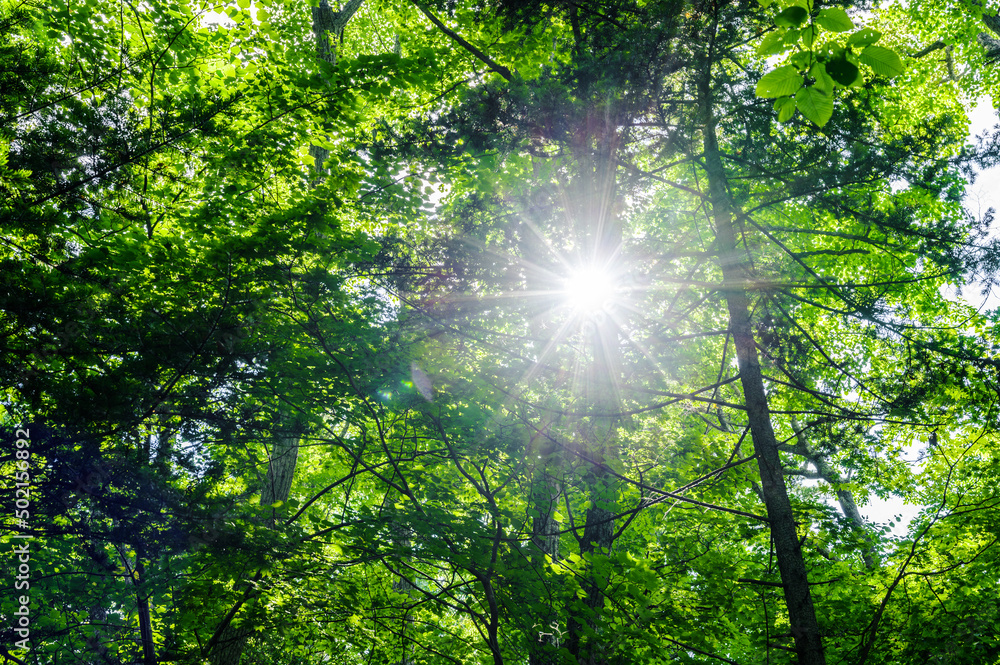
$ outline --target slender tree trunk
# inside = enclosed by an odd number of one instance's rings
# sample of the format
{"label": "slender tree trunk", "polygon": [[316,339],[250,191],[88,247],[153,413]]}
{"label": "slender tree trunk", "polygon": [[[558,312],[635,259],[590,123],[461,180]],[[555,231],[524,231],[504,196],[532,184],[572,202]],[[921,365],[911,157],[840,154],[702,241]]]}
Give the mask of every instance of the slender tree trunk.
{"label": "slender tree trunk", "polygon": [[223,633],[211,653],[211,665],[238,665],[240,661],[251,631],[250,627],[245,625],[237,626],[231,624]]}
{"label": "slender tree trunk", "polygon": [[[587,610],[582,617],[570,614],[568,630],[569,636],[567,647],[579,665],[602,665],[608,662],[610,651],[605,639],[583,641],[583,635],[587,628],[596,629],[599,625],[604,606],[605,597],[599,581],[589,570],[583,585],[586,596],[584,600]],[[608,554],[613,543],[614,523],[613,512],[606,507],[614,498],[614,485],[606,473],[598,471],[593,474],[589,484],[591,489],[590,498],[592,505],[587,511],[585,524],[580,546],[581,554],[597,555]]]}
{"label": "slender tree trunk", "polygon": [[[399,660],[394,661],[393,665],[412,665],[409,650],[412,632],[413,620],[410,614],[410,608],[406,608],[399,626],[401,656]],[[390,527],[396,546],[406,551],[410,548],[413,535],[413,530],[407,525],[396,520],[392,520]],[[399,574],[392,584],[393,591],[407,595],[412,598],[416,597],[417,589],[413,582],[402,574]],[[385,501],[388,502],[388,494]]]}
{"label": "slender tree trunk", "polygon": [[[290,430],[279,433],[275,438],[269,455],[268,470],[261,493],[260,505],[265,508],[279,502],[284,502],[288,500],[296,468],[300,434],[294,426]],[[271,525],[275,525],[275,508],[272,512]]]}
{"label": "slender tree trunk", "polygon": [[[534,570],[544,581],[546,573],[546,559],[559,560],[559,536],[560,524],[555,518],[555,512],[562,495],[558,479],[552,472],[559,466],[559,453],[546,437],[547,432],[543,429],[543,433],[535,436],[533,441],[542,441],[538,446],[532,445],[531,452],[539,462],[532,480],[531,506],[537,515],[532,519],[532,546],[531,559]],[[547,614],[534,618],[533,628],[537,633],[537,638],[529,641],[529,665],[557,665],[561,659],[557,651],[560,646],[560,638],[563,631],[559,623],[558,613],[553,609]]]}
{"label": "slender tree trunk", "polygon": [[851,491],[842,487],[842,480],[839,473],[827,463],[823,455],[814,451],[809,445],[804,433],[800,428],[798,423],[793,417],[792,426],[796,433],[797,444],[794,448],[780,447],[803,457],[815,466],[817,475],[831,485],[834,489],[838,498],[838,502],[844,515],[851,521],[857,533],[863,537],[869,544],[862,552],[862,557],[866,568],[870,570],[874,568],[875,562],[872,540],[866,524],[857,507]]}
{"label": "slender tree trunk", "polygon": [[[269,456],[268,468],[261,494],[260,505],[265,508],[272,506],[279,501],[284,502],[288,500],[297,462],[300,433],[297,424],[292,424],[287,430],[279,432],[275,437]],[[246,643],[252,631],[252,627],[234,616],[214,644],[209,645],[211,665],[239,665]],[[276,525],[276,508],[273,507],[270,521],[272,528]],[[246,604],[252,606],[252,600]]]}
{"label": "slender tree trunk", "polygon": [[[596,445],[591,452],[596,467],[588,473],[585,481],[589,489],[590,506],[587,510],[583,532],[580,542],[580,554],[595,556],[606,556],[612,548],[614,531],[614,512],[610,508],[617,500],[617,483],[604,468],[608,455],[614,455],[614,425],[609,422],[604,426],[592,428],[598,432],[592,432],[590,437]],[[584,574],[583,589],[587,595],[584,601],[587,608],[581,616],[569,613],[567,648],[580,665],[602,665],[608,662],[610,649],[605,639],[582,640],[587,628],[598,629],[606,598],[601,583],[590,570]]]}
{"label": "slender tree trunk", "polygon": [[727,179],[718,146],[711,91],[711,59],[703,65],[705,71],[700,90],[702,120],[704,135],[704,163],[708,179],[711,209],[724,284],[723,289],[730,320],[730,332],[736,348],[741,381],[754,448],[758,462],[763,496],[774,544],[799,665],[825,665],[824,652],[794,518],[779,455],[778,443],[773,430],[750,316],[746,286],[750,275],[744,252],[738,249]]}
{"label": "slender tree trunk", "polygon": [[[874,548],[871,536],[867,526],[856,505],[851,491],[844,489],[838,488],[835,490],[838,497],[838,502],[845,516],[850,519],[857,532],[868,544],[862,552],[862,559],[867,569],[873,570],[876,564],[874,554]],[[816,465],[822,474],[823,467]]]}
{"label": "slender tree trunk", "polygon": [[[299,442],[299,431],[293,431],[281,432],[275,437],[272,449],[269,454],[268,470],[260,501],[262,508],[288,500],[296,466]],[[342,11],[333,12],[327,0],[320,0],[319,6],[312,9],[313,27],[317,57],[331,64],[336,64],[336,51],[331,42],[331,37],[339,33],[360,6],[363,0],[350,0]],[[235,623],[235,616],[225,628],[215,643],[209,645],[212,665],[238,665],[251,631],[250,627]],[[329,155],[329,150],[312,144],[309,152],[314,158],[316,175],[312,186],[318,185],[325,176],[324,163]],[[272,509],[271,522],[272,528],[276,522],[276,509]]]}
{"label": "slender tree trunk", "polygon": [[[562,484],[564,456],[552,435],[553,428],[561,421],[558,401],[551,397],[548,406],[552,412],[540,425],[535,425],[528,452],[534,462],[530,480],[529,508],[534,511],[531,528],[530,562],[532,573],[541,586],[543,596],[549,592],[549,570],[546,559],[559,560],[560,524],[555,515],[563,496]],[[549,605],[547,611],[524,619],[530,622],[527,648],[529,665],[559,665],[562,659],[558,652],[565,629],[557,608]],[[521,239],[520,252],[527,267],[525,286],[528,292],[543,292],[551,287],[551,276],[541,269],[551,260],[546,245],[531,235]],[[546,332],[540,316],[530,319],[530,332],[537,345],[535,352],[540,359],[545,353]],[[540,227],[547,221],[547,213],[532,205],[525,212]]]}
{"label": "slender tree trunk", "polygon": [[149,597],[145,590],[144,578],[145,572],[141,551],[137,548],[136,555],[135,576],[137,581],[136,590],[137,606],[140,629],[140,639],[143,656],[143,665],[156,665],[155,642],[154,642],[149,602]]}
{"label": "slender tree trunk", "polygon": [[548,468],[543,467],[536,475],[540,477],[535,480],[536,488],[532,501],[532,506],[539,516],[533,518],[532,525],[532,542],[537,561],[542,561],[545,555],[554,560],[559,560],[559,537],[560,523],[555,517],[555,511],[562,494],[557,481],[551,474]]}
{"label": "slender tree trunk", "polygon": [[[135,562],[131,566],[124,547],[117,546],[118,553],[133,588],[136,600],[137,616],[139,623],[139,637],[138,641],[142,654],[141,665],[156,665],[155,643],[153,636],[151,617],[148,596],[145,592],[144,583],[145,569],[143,561],[143,548],[139,545],[134,546]],[[101,648],[100,652],[102,656],[106,658],[106,649]],[[97,645],[98,632],[95,630],[95,645]],[[106,612],[102,609],[100,614],[106,617]],[[94,613],[93,607],[91,613],[92,617]]]}
{"label": "slender tree trunk", "polygon": [[[607,470],[607,464],[618,456],[615,380],[618,376],[618,335],[614,325],[609,321],[596,321],[591,336],[590,377],[587,388],[594,413],[580,439],[587,443],[583,447],[593,466],[584,478],[589,490],[590,505],[586,512],[583,534],[580,540],[580,553],[595,556],[606,556],[612,548],[614,533],[614,512],[612,508],[617,501],[617,481]],[[586,628],[595,630],[600,627],[605,601],[605,597],[601,582],[594,574],[588,572],[583,583],[587,610],[582,619],[570,613],[568,649],[580,665],[604,665],[611,658],[611,650],[607,638],[582,640]],[[607,242],[616,235],[613,223],[601,228],[601,242]]]}
{"label": "slender tree trunk", "polygon": [[[312,7],[313,27],[317,58],[333,65],[337,63],[337,53],[336,48],[332,43],[342,32],[349,21],[360,7],[364,0],[349,0],[341,10],[333,11],[329,5],[328,0],[320,0],[319,7]],[[326,173],[324,164],[329,155],[328,149],[312,144],[309,150],[314,159],[316,177],[314,185],[322,181]]]}
{"label": "slender tree trunk", "polygon": [[[87,661],[87,665],[96,665],[106,662],[108,649],[104,642],[104,637],[98,626],[106,624],[107,610],[101,598],[98,602],[91,604],[88,610],[88,619],[93,628],[92,633],[86,639],[87,647],[93,651],[94,659]],[[114,574],[116,566],[107,559],[101,559],[96,555],[103,550],[101,543],[88,537],[84,542],[84,549],[98,565],[102,566],[107,574]],[[127,570],[128,563],[125,559],[124,563]],[[121,549],[118,553],[121,557]]]}
{"label": "slender tree trunk", "polygon": [[[299,441],[299,431],[292,431],[280,434],[276,437],[269,458],[268,470],[261,496],[261,506],[268,507],[288,499],[296,467]],[[313,27],[317,58],[336,65],[336,51],[331,42],[333,37],[340,33],[364,0],[350,0],[341,11],[335,12],[331,9],[327,0],[320,0],[319,6],[312,9]],[[249,626],[237,624],[231,619],[215,643],[208,646],[212,665],[238,665],[251,631]],[[314,157],[315,177],[312,184],[316,187],[325,177],[324,164],[329,155],[329,150],[312,144],[309,153]],[[271,522],[273,527],[276,521],[276,513],[272,511]]]}
{"label": "slender tree trunk", "polygon": [[[618,457],[617,424],[619,367],[620,363],[619,331],[612,312],[599,311],[587,314],[586,333],[588,350],[586,396],[593,414],[582,425],[580,440],[592,466],[584,479],[589,491],[589,502],[579,549],[582,554],[607,555],[613,546],[614,521],[612,508],[617,500],[617,480],[607,472],[607,463]],[[589,255],[583,257],[591,269],[602,270],[613,265],[613,259],[620,250],[623,237],[621,225],[616,213],[618,194],[617,184],[618,110],[616,101],[610,98],[589,110],[588,130],[573,147],[580,171],[577,184],[575,218],[583,222],[578,232],[582,246],[589,246]],[[599,579],[588,570],[584,583],[586,612],[569,616],[567,648],[581,665],[604,665],[612,655],[607,637],[583,639],[584,633],[600,629],[606,596]]]}

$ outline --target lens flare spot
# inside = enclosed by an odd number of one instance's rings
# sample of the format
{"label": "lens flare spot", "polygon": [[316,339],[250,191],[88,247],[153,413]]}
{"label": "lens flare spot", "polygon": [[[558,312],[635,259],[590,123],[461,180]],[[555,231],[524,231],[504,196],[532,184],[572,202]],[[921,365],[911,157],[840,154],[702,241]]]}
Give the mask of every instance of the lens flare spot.
{"label": "lens flare spot", "polygon": [[595,267],[589,267],[574,271],[565,281],[563,292],[567,306],[581,314],[592,314],[606,310],[614,303],[617,289],[613,277],[605,270]]}

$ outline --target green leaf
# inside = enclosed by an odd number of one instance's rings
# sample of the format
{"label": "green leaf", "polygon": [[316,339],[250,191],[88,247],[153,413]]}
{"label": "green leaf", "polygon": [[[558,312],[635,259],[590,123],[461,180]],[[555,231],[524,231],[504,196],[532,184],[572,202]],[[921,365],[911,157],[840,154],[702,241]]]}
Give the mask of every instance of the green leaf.
{"label": "green leaf", "polygon": [[757,55],[764,56],[775,55],[784,51],[784,32],[779,30],[772,32],[765,36],[761,43],[756,50]]}
{"label": "green leaf", "polygon": [[815,25],[811,25],[801,30],[801,37],[803,44],[807,49],[811,49],[814,43],[818,30]]}
{"label": "green leaf", "polygon": [[796,108],[808,119],[821,127],[825,125],[831,117],[833,112],[833,99],[831,94],[826,94],[814,86],[799,90],[795,96]]}
{"label": "green leaf", "polygon": [[780,13],[775,18],[775,24],[784,27],[796,28],[802,24],[808,16],[808,11],[802,7],[794,6],[786,9]]}
{"label": "green leaf", "polygon": [[828,8],[820,11],[816,17],[816,21],[819,25],[828,30],[834,32],[845,32],[854,28],[854,25],[844,9],[840,8]]}
{"label": "green leaf", "polygon": [[816,63],[810,70],[809,75],[815,79],[815,86],[826,94],[832,94],[834,86],[834,80],[827,72],[825,65],[822,63]]}
{"label": "green leaf", "polygon": [[842,86],[847,87],[861,83],[861,76],[859,68],[844,57],[840,57],[829,61],[825,65],[825,71],[835,82]]}
{"label": "green leaf", "polygon": [[792,95],[803,86],[804,79],[794,66],[786,65],[764,75],[758,83],[755,92],[758,97],[769,98],[779,97]]}
{"label": "green leaf", "polygon": [[799,71],[807,69],[812,58],[812,53],[801,51],[796,53],[789,59],[789,63]]}
{"label": "green leaf", "polygon": [[859,57],[862,62],[872,68],[875,73],[890,78],[899,75],[905,70],[904,66],[898,55],[893,51],[884,47],[871,45],[867,47],[860,53]]}
{"label": "green leaf", "polygon": [[778,122],[785,122],[794,115],[796,108],[795,98],[790,97],[783,97],[776,100],[774,108],[778,113]]}
{"label": "green leaf", "polygon": [[869,28],[863,28],[850,36],[847,41],[848,46],[859,48],[863,48],[877,42],[882,36],[879,31]]}

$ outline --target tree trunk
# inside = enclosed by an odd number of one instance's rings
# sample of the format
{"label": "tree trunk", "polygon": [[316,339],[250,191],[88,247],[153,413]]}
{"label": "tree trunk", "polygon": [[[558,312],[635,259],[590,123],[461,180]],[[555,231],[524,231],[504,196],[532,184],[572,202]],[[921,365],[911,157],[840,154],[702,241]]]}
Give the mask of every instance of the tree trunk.
{"label": "tree trunk", "polygon": [[142,553],[137,547],[136,552],[135,579],[137,583],[136,588],[137,607],[140,629],[140,639],[143,657],[143,665],[156,665],[155,644],[153,636],[152,625],[149,603],[149,597],[144,588],[145,569],[142,558]]}
{"label": "tree trunk", "polygon": [[[116,545],[119,556],[130,580],[135,595],[138,621],[139,625],[139,636],[138,643],[142,653],[141,665],[156,665],[155,644],[153,635],[148,597],[144,587],[145,569],[143,561],[143,548],[137,544],[133,547],[135,554],[135,562],[131,566],[124,548]],[[95,629],[94,640],[95,646],[99,646],[99,653],[106,658],[106,649],[98,643],[99,633]],[[101,609],[100,614],[106,617],[106,611]],[[95,613],[92,606],[91,617]]]}
{"label": "tree trunk", "polygon": [[238,626],[231,624],[225,630],[217,642],[211,653],[211,665],[238,665],[240,661],[251,631],[248,626]]}
{"label": "tree trunk", "polygon": [[[299,446],[299,433],[293,429],[278,434],[275,438],[272,449],[269,454],[268,470],[261,493],[260,505],[266,508],[278,502],[283,502],[288,500],[296,466]],[[273,509],[271,519],[272,527],[275,523],[277,509]]]}
{"label": "tree trunk", "polygon": [[712,218],[715,225],[716,241],[723,278],[723,291],[729,314],[729,328],[737,353],[740,376],[754,448],[758,462],[763,496],[772,535],[793,637],[800,665],[825,665],[825,657],[791,505],[784,479],[777,441],[773,430],[750,316],[746,286],[749,276],[749,267],[737,245],[732,206],[727,189],[728,182],[718,147],[711,91],[711,64],[706,62],[700,93],[701,110],[704,135],[704,163],[708,179]]}
{"label": "tree trunk", "polygon": [[[588,572],[583,585],[586,596],[584,600],[587,610],[582,618],[571,613],[568,628],[569,636],[567,647],[579,665],[602,665],[608,662],[610,651],[604,640],[582,640],[586,628],[596,629],[604,607],[605,596],[599,582],[593,574]],[[605,507],[613,490],[613,485],[605,473],[594,473],[595,478],[591,482],[591,501],[594,505],[587,510],[585,526],[580,546],[580,554],[605,555],[610,551],[614,529],[613,512]]]}
{"label": "tree trunk", "polygon": [[[412,665],[413,663],[408,652],[412,633],[413,620],[410,614],[410,608],[405,608],[399,627],[401,658],[392,665]],[[413,530],[406,524],[393,519],[390,526],[395,546],[403,550],[410,550]],[[392,584],[392,589],[397,593],[406,594],[413,599],[417,593],[417,588],[413,582],[401,573],[406,569],[401,567],[400,573]],[[388,502],[388,493],[382,507]]]}
{"label": "tree trunk", "polygon": [[[607,462],[617,458],[615,380],[618,376],[618,334],[614,324],[607,320],[595,323],[591,336],[590,379],[587,386],[594,413],[581,438],[593,468],[584,476],[589,492],[590,506],[587,511],[583,534],[580,540],[580,553],[595,556],[607,556],[612,548],[614,533],[614,512],[611,508],[617,502],[617,481],[607,470]],[[601,581],[589,571],[583,583],[587,610],[582,620],[571,613],[568,628],[569,632],[568,649],[580,665],[603,665],[609,661],[611,650],[606,639],[583,641],[582,637],[586,627],[592,630],[599,628],[605,600]],[[607,234],[601,240],[607,242]]]}
{"label": "tree trunk", "polygon": [[[558,400],[550,396],[547,406],[553,412],[540,425],[533,425],[535,432],[531,438],[528,453],[534,462],[530,483],[529,508],[534,511],[531,529],[530,565],[545,595],[550,579],[546,559],[559,560],[560,523],[554,516],[563,496],[562,486],[564,458],[562,451],[551,434],[561,419]],[[527,648],[529,665],[558,665],[562,660],[558,652],[566,626],[560,624],[560,611],[550,605],[548,611],[526,618],[531,623]],[[521,238],[520,253],[528,269],[525,276],[525,286],[528,292],[543,292],[551,287],[551,276],[542,269],[552,258],[546,245],[533,235]],[[531,337],[535,340],[545,340],[547,335],[540,316],[533,316],[529,324]],[[529,228],[544,225],[547,215],[532,204],[526,211],[526,216],[534,222]],[[541,359],[547,350],[544,342],[536,341],[535,353]]]}
{"label": "tree trunk", "polygon": [[875,566],[873,543],[866,524],[857,507],[851,491],[842,487],[842,480],[838,472],[827,463],[822,454],[816,452],[809,446],[804,433],[800,428],[797,421],[793,417],[792,428],[796,432],[797,446],[793,447],[780,446],[781,449],[787,450],[804,458],[816,468],[816,475],[823,479],[833,487],[837,495],[839,504],[843,513],[852,523],[855,529],[869,544],[862,552],[862,557],[866,568],[872,570]]}
{"label": "tree trunk", "polygon": [[[349,0],[342,10],[334,12],[329,5],[328,0],[320,0],[319,6],[312,8],[314,38],[316,42],[316,50],[317,58],[333,65],[337,63],[337,52],[331,41],[342,33],[348,22],[360,7],[364,0]],[[314,159],[316,178],[313,182],[314,186],[322,181],[326,173],[324,164],[329,155],[328,149],[315,145],[311,145],[309,150]]]}
{"label": "tree trunk", "polygon": [[[272,506],[279,501],[284,502],[288,500],[296,466],[300,435],[299,427],[293,423],[290,428],[279,432],[275,438],[269,455],[268,470],[261,493],[260,505],[265,508]],[[236,620],[234,615],[216,640],[208,645],[211,665],[239,665],[246,643],[252,631],[252,627]],[[277,524],[277,508],[272,508],[272,513],[269,521],[272,528]],[[253,598],[245,604],[252,607]]]}
{"label": "tree trunk", "polygon": [[[540,579],[546,580],[546,559],[559,560],[559,536],[560,524],[555,518],[555,512],[562,494],[558,480],[552,473],[554,467],[559,464],[557,451],[546,437],[547,433],[543,430],[532,441],[545,440],[539,445],[531,447],[531,452],[539,462],[532,481],[531,507],[538,513],[532,520],[532,541],[531,562]],[[557,651],[560,646],[560,638],[563,631],[559,623],[559,616],[553,607],[550,613],[534,618],[533,630],[537,631],[537,638],[529,641],[529,665],[555,665],[561,661]]]}

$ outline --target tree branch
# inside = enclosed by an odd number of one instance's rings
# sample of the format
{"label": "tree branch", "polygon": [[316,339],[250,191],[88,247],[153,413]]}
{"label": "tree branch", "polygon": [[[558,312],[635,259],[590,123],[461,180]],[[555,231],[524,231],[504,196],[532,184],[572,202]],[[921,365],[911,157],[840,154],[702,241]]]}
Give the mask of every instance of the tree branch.
{"label": "tree branch", "polygon": [[413,0],[413,4],[436,26],[445,34],[486,65],[494,72],[500,75],[509,82],[513,80],[513,75],[510,70],[496,62],[480,50],[443,24],[439,19],[417,1]]}

